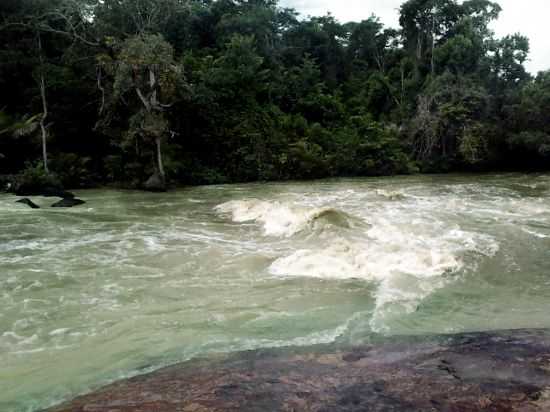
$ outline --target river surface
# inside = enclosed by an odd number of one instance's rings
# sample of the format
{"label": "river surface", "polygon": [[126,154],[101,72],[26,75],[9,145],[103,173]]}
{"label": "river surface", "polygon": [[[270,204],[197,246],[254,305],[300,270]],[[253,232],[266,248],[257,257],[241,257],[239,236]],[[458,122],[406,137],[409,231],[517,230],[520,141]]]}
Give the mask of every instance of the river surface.
{"label": "river surface", "polygon": [[[88,202],[82,207],[64,210],[45,208],[36,211],[15,203],[16,197],[0,194],[0,411],[33,411],[117,379],[209,353],[316,343],[359,344],[400,335],[418,335],[514,328],[550,327],[550,175],[510,175],[428,176],[196,187],[163,194],[108,190],[81,191],[76,194]],[[40,204],[47,207],[53,199],[35,199]]]}

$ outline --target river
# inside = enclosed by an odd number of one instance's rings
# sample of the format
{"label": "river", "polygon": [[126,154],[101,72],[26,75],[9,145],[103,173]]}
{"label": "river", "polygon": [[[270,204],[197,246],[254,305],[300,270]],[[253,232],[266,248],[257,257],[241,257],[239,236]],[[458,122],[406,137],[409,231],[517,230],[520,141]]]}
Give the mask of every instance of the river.
{"label": "river", "polygon": [[[76,192],[88,204],[68,210],[45,208],[36,211],[16,203],[14,196],[0,196],[0,411],[34,411],[117,379],[209,353],[316,343],[359,344],[401,335],[420,335],[501,329],[550,327],[550,175],[505,175],[424,176],[195,187],[162,194],[109,190],[89,190]],[[53,199],[37,199],[37,203],[47,207]]]}

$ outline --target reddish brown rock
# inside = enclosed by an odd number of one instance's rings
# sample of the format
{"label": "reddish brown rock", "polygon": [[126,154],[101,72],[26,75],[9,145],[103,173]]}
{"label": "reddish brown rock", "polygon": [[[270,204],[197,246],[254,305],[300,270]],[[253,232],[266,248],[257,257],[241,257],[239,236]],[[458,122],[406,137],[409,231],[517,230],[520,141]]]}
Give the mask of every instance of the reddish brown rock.
{"label": "reddish brown rock", "polygon": [[193,361],[165,368],[153,373],[118,382],[50,410],[50,412],[100,412],[251,411],[449,411],[550,411],[550,331],[535,330],[494,333],[469,334],[437,339],[426,343],[397,343],[348,349],[329,347],[302,349],[262,350],[218,357],[214,359]]}

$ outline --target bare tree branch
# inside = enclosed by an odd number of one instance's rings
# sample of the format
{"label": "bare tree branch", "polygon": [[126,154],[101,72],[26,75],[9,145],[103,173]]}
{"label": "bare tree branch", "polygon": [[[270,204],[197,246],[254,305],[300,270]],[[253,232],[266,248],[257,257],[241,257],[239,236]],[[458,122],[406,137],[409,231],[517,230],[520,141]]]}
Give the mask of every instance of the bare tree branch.
{"label": "bare tree branch", "polygon": [[102,70],[100,66],[98,66],[97,69],[97,86],[101,93],[101,105],[99,111],[100,116],[103,112],[105,107],[105,90],[102,84]]}
{"label": "bare tree branch", "polygon": [[48,138],[47,128],[45,125],[46,120],[48,116],[48,109],[46,95],[46,86],[44,74],[44,67],[42,51],[42,44],[40,32],[38,32],[37,35],[38,39],[38,43],[40,66],[40,78],[39,82],[40,92],[43,108],[43,114],[40,120],[40,125],[42,137],[42,141],[43,163],[45,172],[49,173],[48,163],[47,146],[47,136]]}

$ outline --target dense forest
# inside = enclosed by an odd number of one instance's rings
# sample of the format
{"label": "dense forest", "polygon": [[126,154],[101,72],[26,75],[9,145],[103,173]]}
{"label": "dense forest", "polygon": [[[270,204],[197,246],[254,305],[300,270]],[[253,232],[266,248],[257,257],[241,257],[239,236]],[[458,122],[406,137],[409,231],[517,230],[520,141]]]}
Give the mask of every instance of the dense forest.
{"label": "dense forest", "polygon": [[502,10],[498,4],[487,0],[408,0],[400,8],[400,28],[386,28],[375,15],[361,22],[340,22],[330,15],[306,18],[272,0],[4,0],[0,1],[0,175],[19,174],[25,178],[58,180],[68,187],[88,187],[101,184],[160,187],[170,184],[195,184],[429,172],[542,169],[550,165],[550,70],[533,76],[525,68],[530,41],[519,33],[497,39],[489,26]]}

